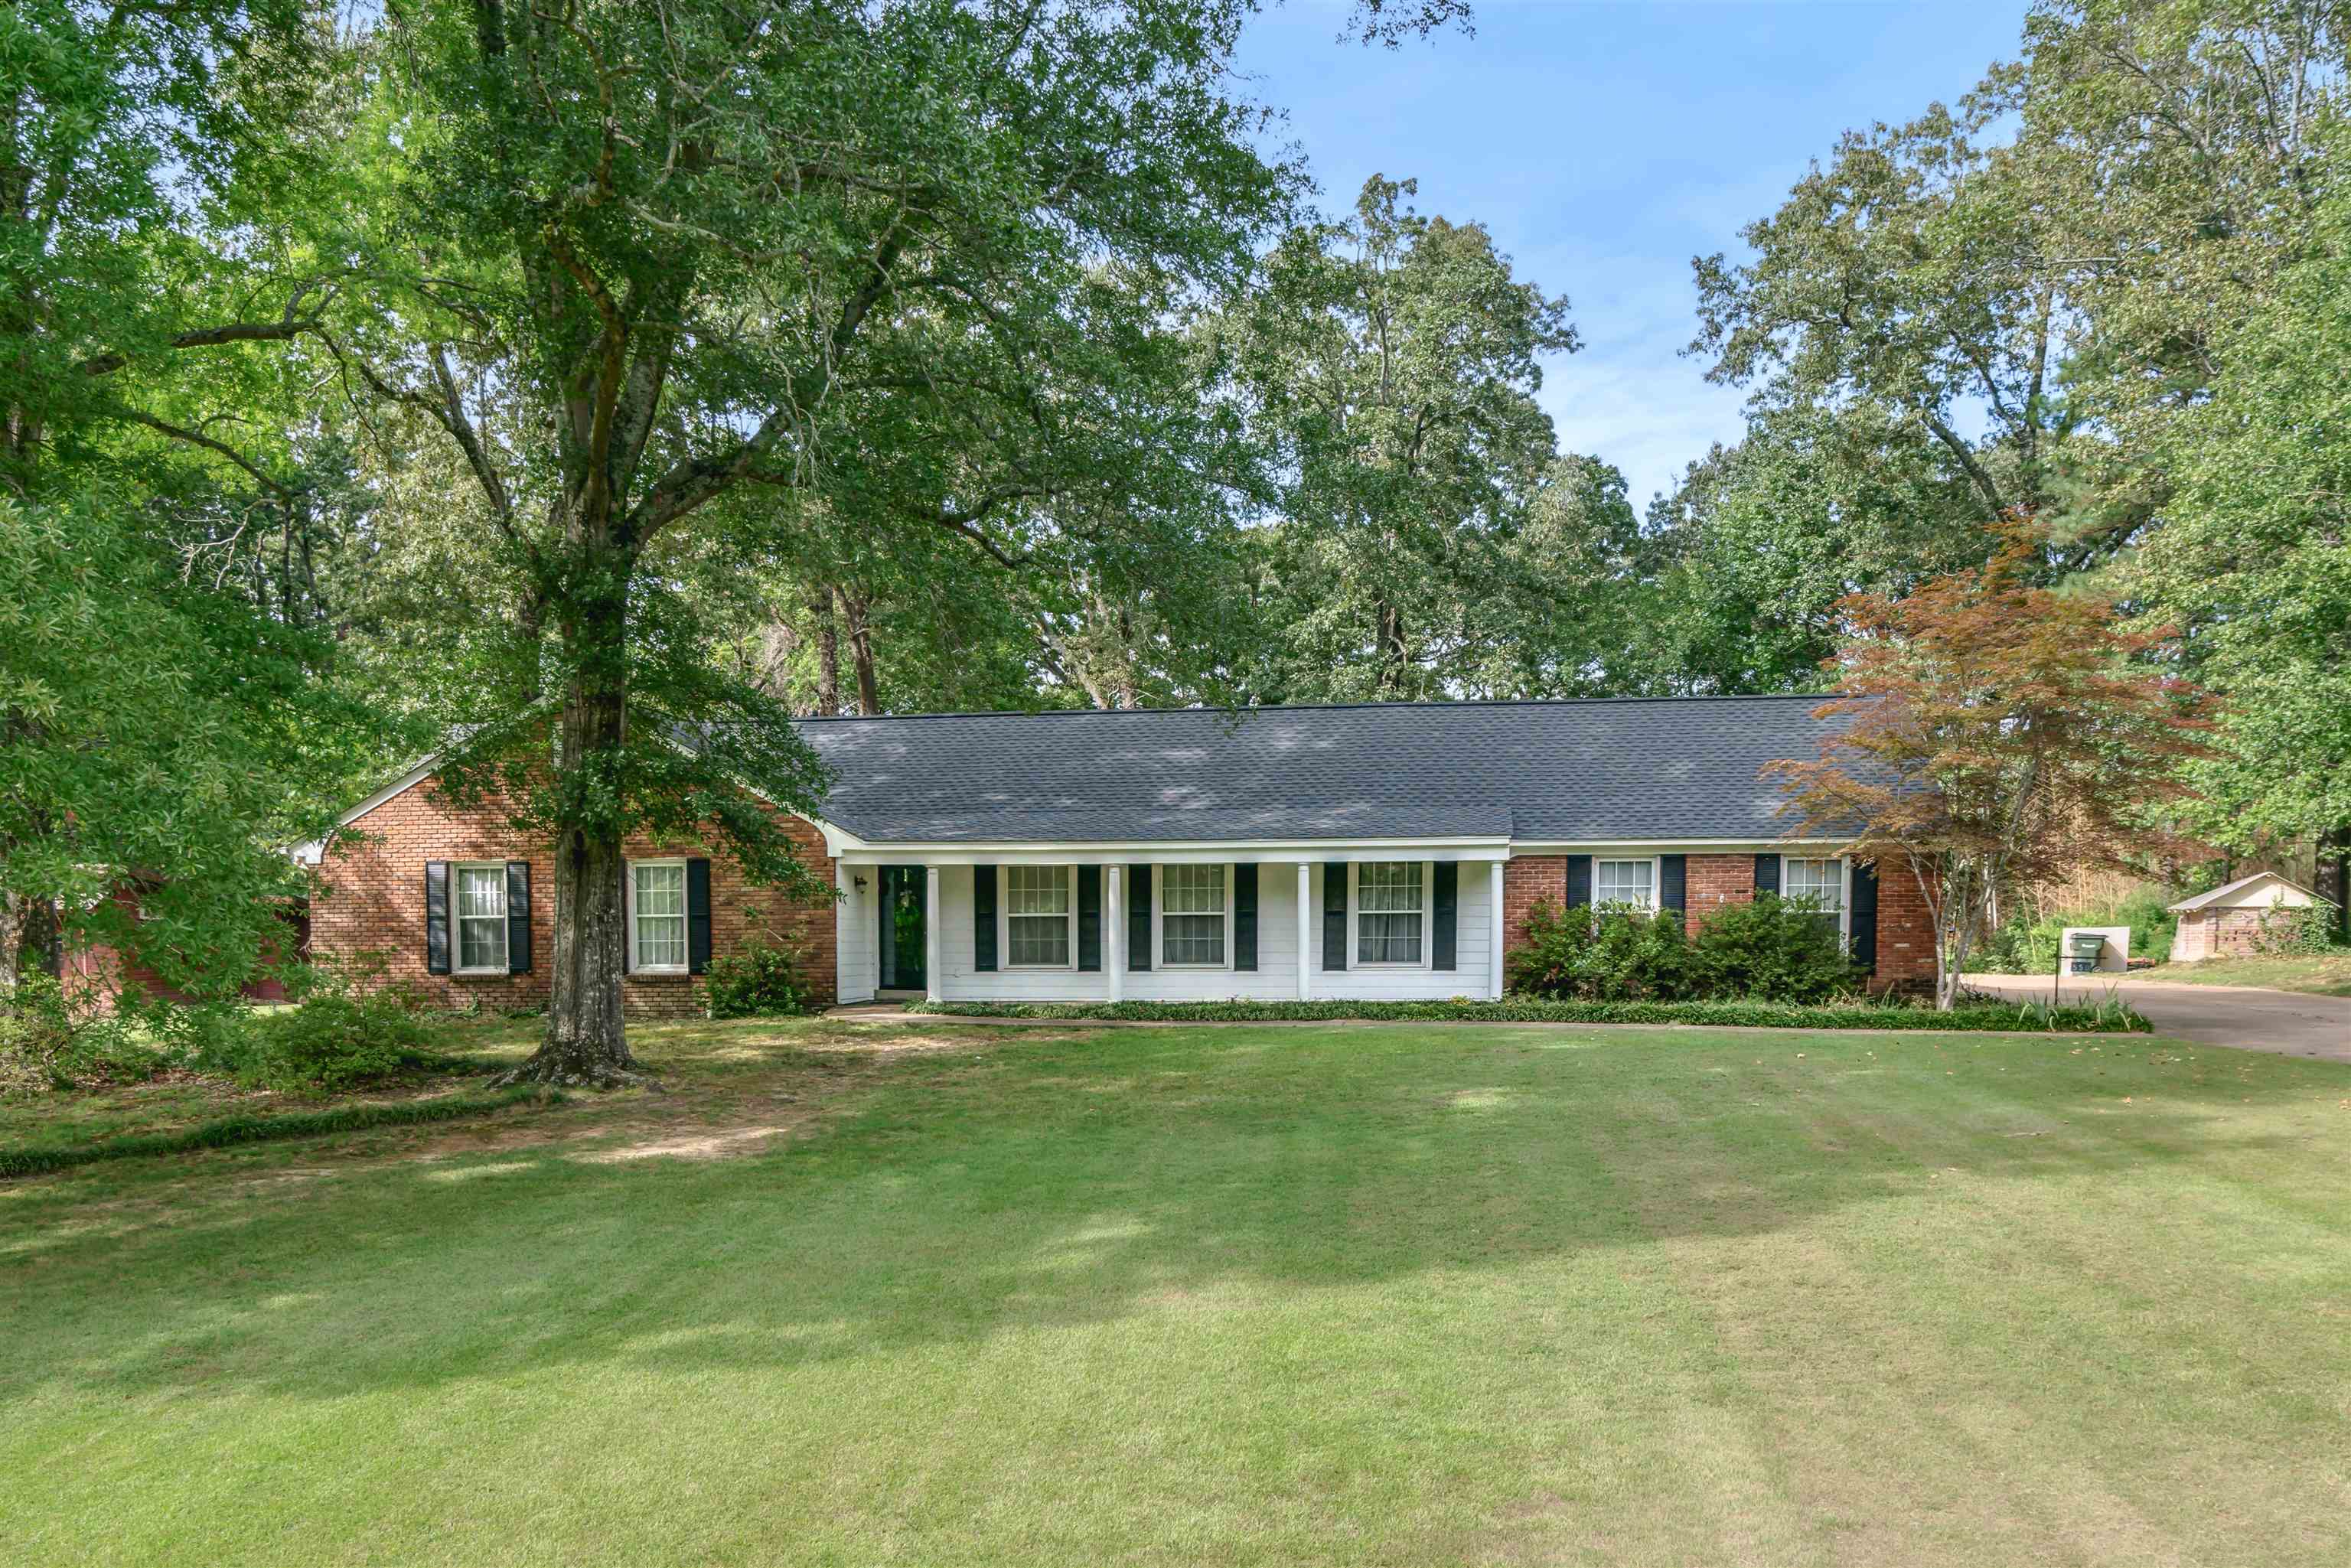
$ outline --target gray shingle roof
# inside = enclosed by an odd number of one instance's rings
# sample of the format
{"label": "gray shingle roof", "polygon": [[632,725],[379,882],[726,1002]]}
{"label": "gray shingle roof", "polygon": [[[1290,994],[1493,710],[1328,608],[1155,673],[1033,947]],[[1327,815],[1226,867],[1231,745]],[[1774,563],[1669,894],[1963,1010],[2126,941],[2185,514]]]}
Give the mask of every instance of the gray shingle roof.
{"label": "gray shingle roof", "polygon": [[1786,829],[1780,788],[1757,774],[1772,758],[1813,758],[1833,722],[1812,717],[1822,698],[1801,696],[1504,703],[1407,703],[1334,706],[983,714],[801,720],[799,729],[838,776],[823,815],[868,841],[1144,841],[1509,836],[1520,841],[1608,841],[1778,838]]}

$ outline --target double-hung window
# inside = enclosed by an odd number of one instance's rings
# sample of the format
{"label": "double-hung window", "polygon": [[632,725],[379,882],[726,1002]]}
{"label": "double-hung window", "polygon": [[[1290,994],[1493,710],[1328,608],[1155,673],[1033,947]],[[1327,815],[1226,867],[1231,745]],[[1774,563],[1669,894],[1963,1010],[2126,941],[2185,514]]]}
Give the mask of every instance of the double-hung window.
{"label": "double-hung window", "polygon": [[1162,962],[1167,967],[1220,967],[1226,964],[1228,952],[1228,867],[1222,864],[1170,864],[1162,868]]}
{"label": "double-hung window", "polygon": [[461,973],[506,973],[508,967],[506,887],[507,868],[503,862],[486,864],[462,864],[454,868],[456,879],[457,970]]}
{"label": "double-hung window", "polygon": [[631,862],[629,916],[632,970],[640,973],[684,973],[688,968],[686,868],[684,860]]}
{"label": "double-hung window", "polygon": [[1073,960],[1074,936],[1073,868],[1063,866],[1012,866],[1006,867],[1007,963],[1011,967],[1071,967]]}
{"label": "double-hung window", "polygon": [[1842,934],[1845,909],[1844,863],[1836,859],[1787,859],[1782,862],[1782,898],[1791,901],[1804,900],[1813,911]]}
{"label": "double-hung window", "polygon": [[1646,910],[1656,910],[1656,862],[1647,858],[1634,860],[1597,860],[1594,866],[1593,896],[1595,906],[1614,904],[1633,905]]}
{"label": "double-hung window", "polygon": [[1357,962],[1366,965],[1417,965],[1423,961],[1425,947],[1426,880],[1424,862],[1366,862],[1357,868]]}

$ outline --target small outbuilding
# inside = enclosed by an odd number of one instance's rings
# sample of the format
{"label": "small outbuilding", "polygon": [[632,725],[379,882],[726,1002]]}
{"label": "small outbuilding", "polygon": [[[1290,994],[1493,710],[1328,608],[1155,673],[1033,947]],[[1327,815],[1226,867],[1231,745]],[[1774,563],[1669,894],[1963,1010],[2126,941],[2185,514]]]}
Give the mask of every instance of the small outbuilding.
{"label": "small outbuilding", "polygon": [[2294,913],[2323,902],[2314,893],[2273,872],[2260,872],[2170,905],[2168,910],[2179,917],[2169,957],[2174,962],[2192,962],[2213,957],[2242,956],[2262,951]]}

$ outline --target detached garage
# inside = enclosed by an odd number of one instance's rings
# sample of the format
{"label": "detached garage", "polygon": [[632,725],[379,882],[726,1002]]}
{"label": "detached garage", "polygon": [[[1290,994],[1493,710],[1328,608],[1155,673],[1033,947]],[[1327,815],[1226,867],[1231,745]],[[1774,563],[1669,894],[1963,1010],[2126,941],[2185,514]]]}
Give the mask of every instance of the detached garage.
{"label": "detached garage", "polygon": [[2244,956],[2264,950],[2273,936],[2295,912],[2321,903],[2315,894],[2274,873],[2262,872],[2168,906],[2179,920],[2170,956],[2172,962],[2191,962],[2214,957]]}

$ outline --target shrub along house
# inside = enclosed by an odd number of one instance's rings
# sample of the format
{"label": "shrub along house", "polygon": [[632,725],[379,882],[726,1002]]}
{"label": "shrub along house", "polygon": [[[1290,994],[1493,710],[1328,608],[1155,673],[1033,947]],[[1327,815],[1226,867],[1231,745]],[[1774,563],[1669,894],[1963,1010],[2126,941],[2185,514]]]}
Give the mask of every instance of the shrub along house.
{"label": "shrub along house", "polygon": [[[1916,989],[1933,977],[1932,929],[1915,885],[1850,863],[1838,842],[1784,841],[1780,790],[1758,774],[1769,760],[1815,756],[1826,727],[1810,696],[983,714],[802,720],[801,730],[836,778],[820,811],[790,823],[800,852],[839,893],[831,908],[789,904],[692,845],[631,844],[627,870],[627,1004],[635,1013],[689,1014],[700,1006],[693,979],[712,959],[764,936],[796,950],[806,988],[819,1000],[1159,1000],[1495,998],[1502,993],[1505,956],[1534,905],[1615,902],[1682,912],[1691,926],[1761,889],[1818,899],[1877,988]],[[543,1001],[550,863],[545,845],[515,841],[495,803],[457,813],[429,789],[429,762],[347,814],[355,839],[306,853],[318,871],[311,946],[320,956],[376,955],[389,974],[444,1001],[520,1007]]]}

